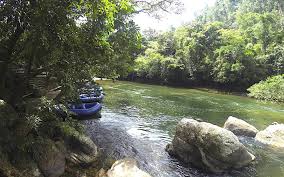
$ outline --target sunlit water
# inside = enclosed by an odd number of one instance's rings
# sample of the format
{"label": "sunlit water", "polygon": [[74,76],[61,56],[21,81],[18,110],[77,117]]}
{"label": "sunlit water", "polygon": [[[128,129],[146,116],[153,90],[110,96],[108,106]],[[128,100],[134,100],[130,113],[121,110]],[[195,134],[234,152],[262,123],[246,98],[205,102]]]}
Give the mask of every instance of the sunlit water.
{"label": "sunlit water", "polygon": [[183,118],[193,118],[209,122],[217,125],[222,126],[226,120],[230,115],[243,119],[254,125],[261,130],[273,122],[284,123],[284,104],[267,103],[244,97],[202,91],[194,89],[183,89],[126,82],[120,82],[112,83],[105,80],[102,84],[107,94],[105,101],[101,119],[97,120],[87,120],[85,123],[88,132],[97,145],[109,156],[118,159],[129,157],[136,159],[139,163],[140,167],[148,172],[154,177],[201,177],[206,176],[211,177],[220,176],[225,177],[229,176],[252,177],[284,177],[284,152],[268,149],[257,143],[253,139],[247,138],[239,138],[245,145],[257,158],[253,164],[247,167],[222,174],[214,175],[203,172],[189,165],[185,165],[179,162],[174,158],[170,157],[165,150],[166,145],[171,141],[174,135],[176,124]]}

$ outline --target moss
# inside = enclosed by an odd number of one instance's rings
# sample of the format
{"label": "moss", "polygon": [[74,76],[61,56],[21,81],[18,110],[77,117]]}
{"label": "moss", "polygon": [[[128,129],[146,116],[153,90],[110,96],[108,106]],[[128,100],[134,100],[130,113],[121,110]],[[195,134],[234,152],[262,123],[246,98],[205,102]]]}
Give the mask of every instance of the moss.
{"label": "moss", "polygon": [[85,133],[84,128],[80,123],[74,120],[75,121],[71,120],[70,120],[66,122],[62,122],[58,124],[56,128],[57,128],[57,133],[59,136],[68,137],[74,136],[78,136]]}

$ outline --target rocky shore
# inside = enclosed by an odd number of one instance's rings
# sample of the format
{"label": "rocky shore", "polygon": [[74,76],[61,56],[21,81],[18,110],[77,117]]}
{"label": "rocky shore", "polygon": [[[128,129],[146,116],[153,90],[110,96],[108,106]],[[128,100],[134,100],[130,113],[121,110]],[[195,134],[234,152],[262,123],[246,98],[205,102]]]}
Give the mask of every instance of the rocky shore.
{"label": "rocky shore", "polygon": [[33,99],[26,102],[17,110],[2,100],[0,100],[0,160],[0,176],[7,177],[17,176],[28,177],[48,177],[71,176],[82,177],[93,176],[118,177],[121,175],[121,167],[125,173],[124,177],[131,176],[137,173],[141,174],[141,177],[149,177],[149,175],[138,168],[136,161],[128,159],[116,162],[112,167],[110,171],[103,174],[103,168],[109,169],[113,161],[106,163],[101,163],[106,160],[102,158],[99,149],[89,137],[85,135],[83,126],[75,120],[68,118],[64,121],[52,111],[52,102],[42,98],[39,99]]}
{"label": "rocky shore", "polygon": [[205,122],[201,122],[191,119],[182,119],[178,124],[176,128],[176,133],[172,141],[173,142],[166,147],[166,151],[171,155],[183,162],[204,170],[215,173],[220,173],[234,169],[241,168],[249,165],[257,158],[250,152],[247,149],[239,140],[237,136],[245,136],[255,138],[255,141],[261,143],[270,148],[284,148],[284,124],[277,124],[271,125],[262,131],[258,131],[255,127],[240,119],[230,116],[224,124],[224,128]]}

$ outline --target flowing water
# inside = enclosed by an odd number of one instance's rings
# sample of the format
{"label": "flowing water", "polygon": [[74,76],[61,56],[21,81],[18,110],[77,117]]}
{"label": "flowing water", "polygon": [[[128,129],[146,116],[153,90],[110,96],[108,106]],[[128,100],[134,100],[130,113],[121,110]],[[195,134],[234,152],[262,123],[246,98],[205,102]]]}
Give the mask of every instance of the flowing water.
{"label": "flowing water", "polygon": [[116,159],[120,159],[126,157],[130,157],[136,159],[142,169],[148,172],[154,177],[202,177],[206,176],[211,177],[220,176],[225,177],[236,176],[245,177],[284,177],[284,152],[277,150],[269,149],[249,138],[240,138],[241,142],[257,157],[256,161],[250,166],[227,173],[215,175],[204,172],[189,165],[185,165],[179,162],[174,158],[170,157],[165,150],[166,145],[171,142],[174,135],[176,124],[183,118],[192,118],[212,123],[217,125],[222,126],[226,120],[231,115],[245,120],[261,130],[273,122],[284,123],[284,105],[257,101],[246,97],[223,94],[211,91],[205,91],[193,89],[187,89],[150,85],[127,82],[119,82],[113,83],[109,81],[103,81],[102,84],[107,95],[105,101],[101,119],[95,120],[88,120],[84,122],[90,135],[95,143],[99,145],[103,152]]}

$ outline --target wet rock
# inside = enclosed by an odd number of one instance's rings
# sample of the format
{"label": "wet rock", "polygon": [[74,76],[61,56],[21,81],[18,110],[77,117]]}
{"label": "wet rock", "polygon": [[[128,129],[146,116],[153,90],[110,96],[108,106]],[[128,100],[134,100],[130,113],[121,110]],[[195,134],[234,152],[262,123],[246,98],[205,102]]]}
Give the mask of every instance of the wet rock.
{"label": "wet rock", "polygon": [[66,158],[71,162],[78,165],[87,166],[92,164],[96,162],[99,156],[98,149],[96,145],[89,137],[82,133],[77,131],[76,129],[67,125],[65,125],[60,127],[60,133],[58,133],[62,136],[66,149],[67,153]]}
{"label": "wet rock", "polygon": [[[131,159],[127,158],[125,159],[116,161],[112,166],[110,170],[108,170],[107,175],[107,177],[152,177],[147,173],[138,168],[137,163],[134,159]],[[103,177],[105,176],[100,176]]]}
{"label": "wet rock", "polygon": [[266,145],[268,145],[272,147],[280,148],[284,148],[284,124],[280,124],[274,123],[274,124],[269,126],[264,130],[257,133],[256,138],[255,136],[256,141],[260,142]]}
{"label": "wet rock", "polygon": [[32,149],[33,156],[38,165],[38,166],[45,177],[58,177],[62,175],[65,171],[65,157],[64,153],[59,150],[54,142],[50,140],[46,139],[44,140],[38,140],[34,145]]}
{"label": "wet rock", "polygon": [[258,132],[258,130],[253,126],[243,120],[230,116],[227,120],[224,125],[224,128],[234,133],[235,135],[240,136],[255,137]]}
{"label": "wet rock", "polygon": [[231,132],[227,130],[212,124],[204,122],[198,122],[194,120],[190,119],[184,119],[179,122],[176,130],[176,134],[172,142],[172,144],[168,145],[166,150],[172,155],[173,155],[182,161],[186,163],[190,163],[197,167],[213,172],[217,173],[232,169],[233,168],[239,168],[247,165],[255,159],[254,155],[250,154],[246,149],[244,145],[240,143],[237,137]]}

